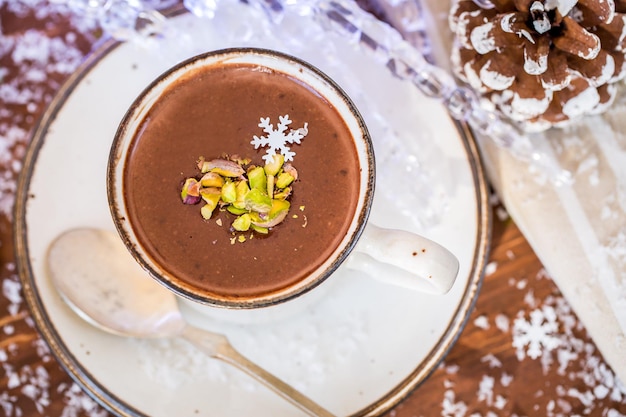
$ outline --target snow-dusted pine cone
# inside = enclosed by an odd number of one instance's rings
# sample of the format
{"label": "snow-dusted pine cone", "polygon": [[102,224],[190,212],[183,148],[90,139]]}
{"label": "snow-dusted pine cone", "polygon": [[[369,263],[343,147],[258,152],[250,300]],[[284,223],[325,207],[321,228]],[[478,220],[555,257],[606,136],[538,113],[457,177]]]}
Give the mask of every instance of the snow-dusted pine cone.
{"label": "snow-dusted pine cone", "polygon": [[448,21],[456,39],[452,57],[455,74],[470,85],[486,100],[511,119],[520,122],[527,130],[539,130],[563,123],[582,115],[602,112],[610,106],[616,93],[615,83],[626,76],[626,0],[457,0],[452,7]]}

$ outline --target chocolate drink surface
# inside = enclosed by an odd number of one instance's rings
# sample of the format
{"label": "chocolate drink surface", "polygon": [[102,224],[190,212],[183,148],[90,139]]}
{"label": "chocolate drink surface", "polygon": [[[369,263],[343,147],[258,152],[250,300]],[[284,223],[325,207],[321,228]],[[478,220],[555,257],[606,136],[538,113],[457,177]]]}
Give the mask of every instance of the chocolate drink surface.
{"label": "chocolate drink surface", "polygon": [[[346,234],[355,212],[359,193],[359,164],[354,143],[347,126],[335,108],[310,87],[283,73],[252,65],[230,63],[196,69],[168,88],[147,115],[133,140],[124,171],[124,197],[133,229],[149,256],[180,281],[223,299],[239,299],[273,293],[300,281],[327,259]],[[275,128],[284,114],[292,120],[289,128],[297,129],[307,124],[308,133],[301,143],[289,145],[296,154],[292,163],[299,173],[290,198],[291,209],[286,219],[264,236],[251,231],[243,233],[245,242],[238,241],[230,228],[234,216],[226,211],[216,210],[209,220],[202,219],[197,206],[182,204],[180,195],[181,185],[185,179],[198,173],[196,162],[201,156],[207,159],[218,158],[225,154],[250,158],[253,164],[262,165],[266,148],[254,149],[251,139],[265,134],[259,123],[260,119],[269,117]]]}

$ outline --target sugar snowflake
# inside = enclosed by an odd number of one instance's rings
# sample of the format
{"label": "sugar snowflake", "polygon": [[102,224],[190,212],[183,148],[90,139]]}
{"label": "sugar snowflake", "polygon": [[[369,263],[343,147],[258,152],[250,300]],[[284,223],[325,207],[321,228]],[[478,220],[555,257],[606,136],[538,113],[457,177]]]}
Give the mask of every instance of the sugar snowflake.
{"label": "sugar snowflake", "polygon": [[251,144],[257,149],[260,147],[269,147],[262,159],[268,163],[271,162],[278,151],[285,157],[285,161],[292,161],[295,154],[288,145],[293,143],[300,144],[302,139],[308,134],[308,125],[306,122],[303,127],[298,129],[292,129],[286,133],[288,126],[293,122],[289,119],[289,115],[279,116],[279,123],[275,130],[268,116],[265,118],[261,117],[258,126],[263,128],[266,135],[262,136],[258,136],[254,135]]}
{"label": "sugar snowflake", "polygon": [[560,339],[555,335],[559,327],[555,310],[551,306],[546,306],[533,310],[530,314],[530,322],[523,317],[519,317],[514,321],[513,332],[513,345],[517,350],[518,358],[521,360],[527,355],[533,359],[540,357],[544,351],[552,351],[561,344]]}

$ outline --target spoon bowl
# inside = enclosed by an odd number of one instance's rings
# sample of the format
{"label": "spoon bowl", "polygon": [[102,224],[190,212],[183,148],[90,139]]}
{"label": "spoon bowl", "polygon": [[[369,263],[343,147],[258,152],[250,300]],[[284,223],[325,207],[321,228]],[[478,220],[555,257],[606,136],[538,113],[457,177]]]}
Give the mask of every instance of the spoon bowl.
{"label": "spoon bowl", "polygon": [[56,238],[50,245],[47,255],[47,265],[50,278],[61,297],[80,317],[102,330],[124,337],[151,338],[168,337],[181,337],[209,356],[233,365],[259,381],[311,416],[332,417],[331,413],[289,385],[252,362],[235,350],[224,335],[193,327],[186,322],[178,307],[176,296],[147,275],[133,259],[115,233],[97,229],[81,228],[67,231]]}
{"label": "spoon bowl", "polygon": [[76,229],[65,232],[54,240],[49,248],[47,260],[50,278],[64,301],[82,318],[102,330],[125,337],[148,337],[152,338],[177,336],[185,326],[174,295],[161,287],[156,281],[149,279],[141,268],[129,258],[128,253],[115,234],[93,229]]}

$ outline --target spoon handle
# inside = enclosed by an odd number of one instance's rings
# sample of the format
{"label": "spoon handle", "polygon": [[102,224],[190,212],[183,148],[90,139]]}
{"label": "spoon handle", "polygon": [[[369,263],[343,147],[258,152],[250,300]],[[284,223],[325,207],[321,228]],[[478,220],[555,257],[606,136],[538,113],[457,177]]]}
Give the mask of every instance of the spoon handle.
{"label": "spoon handle", "polygon": [[182,331],[181,336],[203,352],[210,356],[235,366],[271,389],[298,408],[312,416],[323,417],[334,417],[334,415],[286,383],[254,363],[242,355],[232,347],[226,336],[201,329],[188,325]]}

